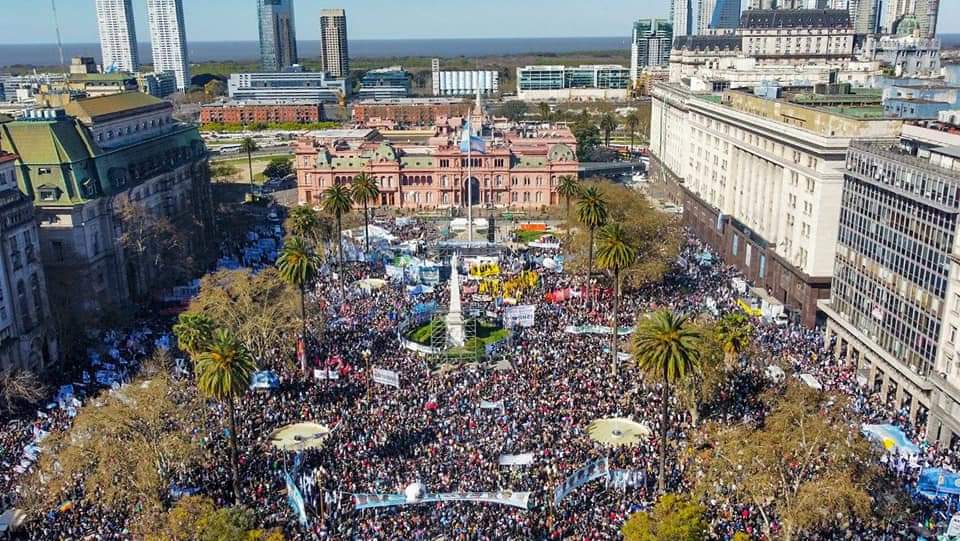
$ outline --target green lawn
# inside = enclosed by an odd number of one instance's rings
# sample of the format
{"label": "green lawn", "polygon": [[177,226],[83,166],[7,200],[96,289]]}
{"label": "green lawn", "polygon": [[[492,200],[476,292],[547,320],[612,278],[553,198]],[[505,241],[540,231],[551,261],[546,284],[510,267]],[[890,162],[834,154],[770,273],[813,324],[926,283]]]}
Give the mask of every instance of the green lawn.
{"label": "green lawn", "polygon": [[538,240],[542,237],[548,233],[544,231],[532,231],[518,230],[515,232],[517,237],[517,242],[523,243],[527,243],[534,242]]}
{"label": "green lawn", "polygon": [[[510,335],[510,330],[478,321],[477,328],[477,336],[468,340],[464,347],[451,349],[445,352],[449,356],[459,356],[469,353],[483,358],[486,346],[505,339]],[[445,327],[443,321],[431,321],[408,333],[407,338],[416,343],[427,346],[432,346],[432,338],[435,325]]]}

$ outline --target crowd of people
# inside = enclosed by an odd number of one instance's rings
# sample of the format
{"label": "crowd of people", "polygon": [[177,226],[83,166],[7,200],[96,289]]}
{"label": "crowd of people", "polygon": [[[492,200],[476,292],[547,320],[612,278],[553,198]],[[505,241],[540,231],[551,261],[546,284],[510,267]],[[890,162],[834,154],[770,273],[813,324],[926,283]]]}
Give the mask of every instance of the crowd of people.
{"label": "crowd of people", "polygon": [[[620,528],[632,512],[649,508],[656,499],[660,439],[646,437],[635,446],[610,447],[592,439],[586,428],[597,418],[626,417],[652,428],[658,427],[661,395],[658,382],[649,381],[626,360],[612,376],[609,335],[568,333],[569,326],[610,325],[610,291],[601,289],[560,302],[544,302],[546,292],[580,287],[579,277],[542,270],[540,285],[518,301],[537,305],[534,326],[515,329],[508,345],[500,351],[510,370],[473,366],[442,372],[422,357],[399,346],[396,327],[420,303],[447,305],[447,288],[442,285],[414,296],[400,283],[373,290],[349,287],[360,279],[384,277],[383,263],[356,263],[321,275],[308,296],[311,314],[310,365],[335,371],[336,379],[307,380],[293,360],[278,356],[257,362],[280,376],[280,389],[249,393],[237,404],[241,501],[264,527],[281,527],[292,540],[351,539],[572,539],[595,541],[621,538]],[[632,326],[637,314],[660,308],[692,313],[737,311],[736,272],[718,261],[703,263],[707,247],[690,235],[676,266],[661,283],[624,293],[619,325]],[[824,339],[822,332],[794,325],[778,326],[756,322],[755,340],[769,355],[790,360],[795,373],[813,373],[826,389],[849,394],[863,419],[898,423],[916,438],[918,431],[895,405],[858,384],[852,370]],[[128,539],[124,517],[88,502],[65,511],[55,510],[31,523],[30,539]],[[334,429],[320,448],[301,452],[299,481],[310,517],[303,525],[287,500],[283,474],[293,456],[272,446],[269,433],[285,425],[309,421]],[[415,481],[431,493],[506,491],[530,493],[528,509],[472,502],[445,502],[356,511],[353,494],[401,494]],[[181,473],[175,483],[211,497],[220,505],[232,505],[229,448],[223,431],[212,431],[202,440],[211,459],[200,470]],[[32,425],[13,425],[0,434],[1,488],[14,495],[21,477],[10,466],[36,431],[68,430],[69,416],[57,409]],[[712,539],[728,541],[738,531],[763,540],[759,508],[719,496],[706,502]],[[743,395],[765,385],[762,369],[745,363],[743,371],[728,382],[706,415],[731,423],[742,422],[754,413]],[[671,397],[666,483],[673,490],[689,489],[689,463],[681,458],[694,425],[685,407]],[[554,489],[579,467],[605,457],[611,469],[630,473],[630,484],[587,483],[554,506]],[[912,539],[906,524],[854,524],[806,540],[854,539],[888,541]],[[924,455],[910,465],[891,458],[889,465],[908,487],[920,466],[957,464],[950,450],[924,445]],[[392,231],[401,241],[436,241],[429,225],[405,223]],[[400,388],[372,382],[367,366],[396,371],[400,377]],[[530,268],[547,253],[505,255],[504,268]],[[533,454],[530,464],[501,466],[499,456]],[[225,418],[222,407],[211,402],[208,413],[213,421]],[[504,309],[492,302],[482,310],[496,312]]]}

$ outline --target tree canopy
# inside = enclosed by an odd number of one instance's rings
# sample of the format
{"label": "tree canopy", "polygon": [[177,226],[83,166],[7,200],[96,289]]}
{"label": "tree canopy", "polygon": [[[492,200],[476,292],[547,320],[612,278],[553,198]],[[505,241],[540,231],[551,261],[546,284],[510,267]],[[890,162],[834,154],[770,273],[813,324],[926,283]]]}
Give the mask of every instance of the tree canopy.
{"label": "tree canopy", "polygon": [[280,530],[267,531],[255,529],[255,515],[248,510],[240,507],[217,508],[213,500],[205,496],[184,496],[170,510],[141,527],[141,534],[146,541],[284,541],[284,536]]}
{"label": "tree canopy", "polygon": [[625,541],[699,541],[707,539],[708,524],[704,516],[706,510],[702,505],[687,498],[676,494],[666,494],[660,498],[650,511],[634,513],[629,518],[622,528]]}
{"label": "tree canopy", "polygon": [[278,157],[270,160],[263,173],[266,178],[273,179],[284,178],[294,173],[293,163],[291,158]]}
{"label": "tree canopy", "polygon": [[33,477],[31,495],[26,504],[31,511],[41,512],[62,501],[63,495],[73,488],[76,479],[82,479],[86,499],[119,509],[132,509],[135,505],[145,510],[162,509],[170,488],[178,473],[187,471],[204,460],[202,448],[194,438],[194,428],[204,420],[203,407],[197,400],[195,394],[171,378],[166,368],[170,361],[159,354],[144,367],[143,376],[117,391],[108,390],[89,400],[79,410],[70,433],[53,433],[44,443],[45,451],[41,456]]}
{"label": "tree canopy", "polygon": [[869,520],[872,516],[873,501],[870,488],[878,479],[876,451],[860,434],[858,425],[849,421],[849,404],[845,398],[791,383],[783,388],[770,391],[766,397],[770,411],[759,425],[746,424],[733,427],[715,425],[708,428],[708,448],[700,458],[701,473],[698,491],[704,497],[728,497],[715,493],[719,487],[733,491],[730,497],[735,501],[754,504],[759,510],[768,536],[776,519],[783,527],[782,537],[788,541],[801,531],[810,532],[831,528],[852,519]]}

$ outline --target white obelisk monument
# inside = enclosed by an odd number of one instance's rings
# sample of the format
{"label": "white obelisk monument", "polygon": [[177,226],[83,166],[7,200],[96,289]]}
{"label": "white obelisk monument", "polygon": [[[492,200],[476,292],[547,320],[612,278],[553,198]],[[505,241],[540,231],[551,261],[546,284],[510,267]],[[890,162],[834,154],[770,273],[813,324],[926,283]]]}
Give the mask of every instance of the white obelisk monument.
{"label": "white obelisk monument", "polygon": [[465,322],[462,313],[459,276],[458,267],[458,259],[455,254],[451,258],[450,299],[449,310],[445,320],[448,344],[452,347],[463,347],[465,344]]}

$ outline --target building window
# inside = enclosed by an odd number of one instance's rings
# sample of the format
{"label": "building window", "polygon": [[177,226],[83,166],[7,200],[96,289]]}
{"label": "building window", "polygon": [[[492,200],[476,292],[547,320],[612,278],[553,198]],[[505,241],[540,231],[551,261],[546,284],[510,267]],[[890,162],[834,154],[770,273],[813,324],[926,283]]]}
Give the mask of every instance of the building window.
{"label": "building window", "polygon": [[31,290],[37,319],[41,321],[43,320],[44,316],[41,290],[38,275],[34,272],[31,276]]}
{"label": "building window", "polygon": [[739,251],[739,237],[734,234],[732,238],[732,252],[733,256],[737,256]]}
{"label": "building window", "polygon": [[64,253],[64,245],[62,241],[54,241],[53,240],[51,244],[54,258],[55,261],[61,262],[65,260]]}
{"label": "building window", "polygon": [[33,263],[35,260],[35,252],[30,231],[25,231],[23,234],[24,246],[26,261],[29,263]]}
{"label": "building window", "polygon": [[21,254],[20,251],[17,236],[13,235],[8,238],[11,263],[14,269],[18,269],[22,268]]}
{"label": "building window", "polygon": [[58,190],[54,189],[40,189],[39,193],[41,201],[57,201],[59,198]]}
{"label": "building window", "polygon": [[51,174],[52,172],[51,168],[44,167],[40,167],[39,169],[38,167],[38,174],[40,175],[44,175]]}
{"label": "building window", "polygon": [[30,316],[28,301],[27,300],[25,284],[22,280],[17,280],[16,291],[18,307],[21,313],[22,326],[24,330],[28,330],[32,328],[32,320]]}

